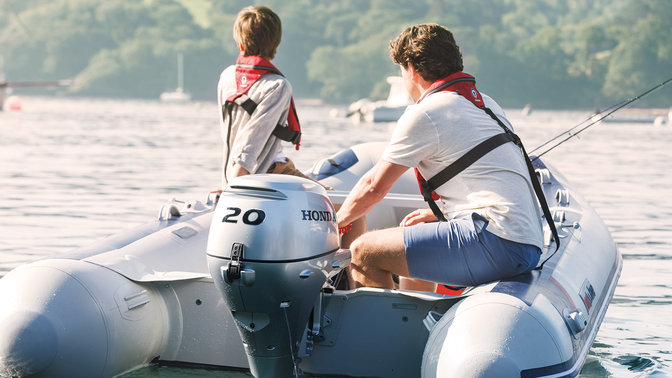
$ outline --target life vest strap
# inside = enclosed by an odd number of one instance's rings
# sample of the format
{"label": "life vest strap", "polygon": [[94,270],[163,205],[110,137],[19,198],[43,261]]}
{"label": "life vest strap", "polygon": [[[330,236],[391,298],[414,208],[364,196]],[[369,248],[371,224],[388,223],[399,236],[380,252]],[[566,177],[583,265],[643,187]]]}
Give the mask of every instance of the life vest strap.
{"label": "life vest strap", "polygon": [[297,144],[300,139],[301,135],[301,131],[294,131],[289,129],[289,127],[278,124],[275,127],[272,133],[274,136],[284,141],[290,142],[296,144]]}
{"label": "life vest strap", "polygon": [[232,113],[234,102],[227,100],[222,106],[222,119],[226,120],[228,115],[227,130],[227,135],[226,140],[227,152],[223,166],[223,173],[224,177],[228,182],[227,170],[230,153],[229,148],[230,150],[230,143],[232,127]]}
{"label": "life vest strap", "polygon": [[[240,105],[250,116],[256,109],[257,105],[250,97],[245,94],[227,99],[226,106],[223,106],[223,113],[225,118],[229,117],[229,131],[231,127],[230,123],[230,112],[233,104]],[[301,136],[301,132],[292,130],[288,127],[278,123],[273,130],[272,135],[284,141],[296,144],[300,141]]]}
{"label": "life vest strap", "polygon": [[227,99],[227,102],[232,102],[240,106],[250,115],[253,113],[257,106],[257,103],[252,100],[247,94],[242,94],[239,96]]}
{"label": "life vest strap", "polygon": [[[539,202],[541,209],[554,238],[556,246],[554,254],[559,249],[560,239],[542,189],[534,171],[531,161],[519,137],[500,120],[490,108],[486,107],[475,85],[475,79],[469,75],[459,72],[436,82],[431,86],[425,95],[418,100],[419,103],[424,97],[440,91],[454,91],[488,114],[502,128],[504,132],[496,135],[480,143],[450,165],[428,180],[421,179],[421,175],[416,171],[424,199],[428,204],[434,215],[441,221],[447,220],[431,195],[435,190],[495,148],[506,142],[512,142],[520,148],[527,167],[529,176],[536,196]],[[537,269],[543,268],[546,259]]]}
{"label": "life vest strap", "polygon": [[[240,106],[251,116],[258,106],[247,94],[247,92],[259,78],[268,73],[271,73],[283,76],[281,72],[269,61],[259,56],[239,56],[237,59],[235,72],[236,92],[225,100],[229,107],[227,112],[223,106],[222,113],[224,121],[229,117],[229,130],[231,127],[231,108],[234,104]],[[284,141],[290,142],[294,144],[298,150],[300,145],[301,133],[300,125],[293,99],[290,99],[289,110],[287,121],[287,126],[282,126],[280,120],[275,127],[272,135]]]}
{"label": "life vest strap", "polygon": [[[511,133],[504,132],[493,136],[478,144],[447,167],[425,182],[423,186],[424,193],[430,193],[457,175],[492,150],[505,143],[515,141]],[[424,194],[425,198],[429,195]]]}
{"label": "life vest strap", "polygon": [[436,217],[441,221],[446,221],[446,218],[432,197],[431,193],[439,187],[454,177],[486,154],[502,144],[509,142],[513,142],[521,149],[535,193],[545,218],[554,238],[556,246],[555,251],[559,249],[560,243],[559,236],[542,189],[528,155],[518,136],[508,129],[503,124],[488,107],[483,109],[504,128],[505,132],[496,135],[480,143],[450,165],[428,180],[422,183],[422,189],[423,197]]}

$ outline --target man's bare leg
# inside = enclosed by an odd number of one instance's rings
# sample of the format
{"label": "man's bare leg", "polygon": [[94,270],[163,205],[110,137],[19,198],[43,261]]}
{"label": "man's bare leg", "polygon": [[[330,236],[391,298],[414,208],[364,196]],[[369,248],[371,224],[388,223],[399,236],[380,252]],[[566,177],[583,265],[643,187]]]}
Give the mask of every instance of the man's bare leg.
{"label": "man's bare leg", "polygon": [[436,292],[437,287],[436,283],[419,279],[412,278],[406,277],[399,277],[399,289],[406,290],[423,291],[432,292]]}
{"label": "man's bare leg", "polygon": [[[366,217],[364,216],[352,222],[350,231],[347,232],[341,236],[341,248],[346,249],[350,249],[352,242],[354,241],[363,234],[367,232]],[[343,273],[347,277],[348,283],[348,288],[353,289],[356,287],[354,281],[352,280],[350,272],[351,268],[352,267],[348,266]]]}
{"label": "man's bare leg", "polygon": [[341,248],[348,249],[350,248],[352,242],[358,238],[358,237],[367,232],[366,218],[362,217],[352,222],[350,231],[347,232],[341,236]]}
{"label": "man's bare leg", "polygon": [[394,283],[391,272],[403,277],[409,275],[406,259],[402,227],[372,231],[364,234],[351,243],[352,259],[349,272],[351,288],[362,287],[394,288]]}
{"label": "man's bare leg", "polygon": [[[342,235],[340,241],[340,247],[344,249],[349,249],[352,242],[367,231],[366,216],[362,216],[362,217],[352,222],[350,230]],[[342,274],[346,274],[348,281],[348,287],[352,289],[355,288],[354,280],[353,282],[351,276],[349,272],[351,268],[348,266]],[[340,208],[341,204],[336,204],[334,205],[336,212]]]}

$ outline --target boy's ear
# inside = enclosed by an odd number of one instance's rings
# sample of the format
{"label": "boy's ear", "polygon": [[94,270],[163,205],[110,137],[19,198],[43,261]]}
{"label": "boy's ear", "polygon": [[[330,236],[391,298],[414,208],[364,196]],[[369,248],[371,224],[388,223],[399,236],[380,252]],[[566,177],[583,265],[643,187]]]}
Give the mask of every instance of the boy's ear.
{"label": "boy's ear", "polygon": [[238,46],[240,52],[244,52],[244,48],[242,43],[239,43]]}

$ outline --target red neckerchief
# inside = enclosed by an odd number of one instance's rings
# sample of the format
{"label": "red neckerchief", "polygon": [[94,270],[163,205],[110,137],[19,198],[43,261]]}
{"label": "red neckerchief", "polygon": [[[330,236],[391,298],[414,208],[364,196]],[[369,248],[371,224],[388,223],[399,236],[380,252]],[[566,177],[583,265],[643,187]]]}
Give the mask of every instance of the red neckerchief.
{"label": "red neckerchief", "polygon": [[[248,91],[253,84],[263,75],[269,73],[274,73],[283,76],[281,72],[269,61],[259,56],[244,56],[240,55],[236,62],[235,77],[237,92],[226,100],[231,102]],[[288,124],[288,128],[292,131],[301,132],[300,125],[296,111],[293,98],[290,101],[290,107],[287,120]],[[296,142],[296,150],[299,150],[300,142],[300,138]]]}
{"label": "red neckerchief", "polygon": [[[475,78],[472,76],[461,71],[458,71],[448,76],[438,80],[431,84],[430,86],[416,102],[416,104],[420,103],[427,96],[434,93],[444,91],[452,91],[457,93],[471,102],[476,106],[480,108],[484,108],[484,104],[482,96],[475,86]],[[426,181],[422,176],[417,168],[415,168],[415,174],[420,188],[420,192],[424,195],[423,189],[423,185]],[[438,201],[440,197],[436,192],[432,192],[431,194],[433,201]]]}

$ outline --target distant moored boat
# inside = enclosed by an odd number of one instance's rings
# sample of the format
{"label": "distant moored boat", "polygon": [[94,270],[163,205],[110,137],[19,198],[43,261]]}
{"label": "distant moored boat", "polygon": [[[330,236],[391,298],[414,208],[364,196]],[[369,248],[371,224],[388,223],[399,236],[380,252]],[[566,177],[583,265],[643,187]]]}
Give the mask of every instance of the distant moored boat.
{"label": "distant moored boat", "polygon": [[183,55],[180,53],[177,58],[178,68],[178,85],[175,91],[171,92],[163,92],[160,96],[161,101],[168,102],[186,102],[191,101],[191,95],[183,90]]}

